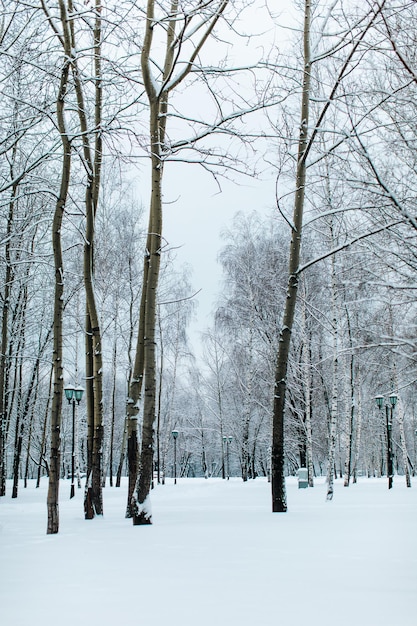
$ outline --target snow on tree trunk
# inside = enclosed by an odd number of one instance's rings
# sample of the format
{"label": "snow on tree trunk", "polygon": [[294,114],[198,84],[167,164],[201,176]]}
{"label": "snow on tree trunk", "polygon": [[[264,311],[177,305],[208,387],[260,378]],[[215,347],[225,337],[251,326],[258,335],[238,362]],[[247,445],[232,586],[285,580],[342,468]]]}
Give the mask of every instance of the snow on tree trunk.
{"label": "snow on tree trunk", "polygon": [[62,220],[69,188],[71,161],[71,146],[65,128],[64,111],[69,75],[71,52],[69,45],[69,36],[66,30],[65,51],[66,55],[61,72],[59,91],[57,101],[57,120],[61,138],[63,152],[60,189],[55,210],[52,228],[52,233],[55,274],[53,333],[53,394],[51,412],[51,431],[49,477],[47,501],[47,534],[56,534],[59,530],[59,487],[61,454],[60,454],[63,389],[64,389],[62,356],[63,352],[62,336],[63,328],[63,305],[64,279],[61,237]]}
{"label": "snow on tree trunk", "polygon": [[303,345],[302,355],[303,365],[303,370],[305,406],[306,454],[308,475],[308,486],[313,488],[314,484],[313,446],[312,427],[311,418],[312,410],[311,397],[312,393],[311,354],[311,337],[307,327],[306,310],[306,304],[305,281],[304,282],[304,295],[302,309],[302,323]]}
{"label": "snow on tree trunk", "polygon": [[[338,320],[337,293],[336,275],[335,264],[335,257],[332,256],[331,261],[332,283],[332,324],[333,346],[333,372],[332,395],[330,420],[329,429],[329,448],[328,459],[327,482],[327,489],[326,498],[328,501],[332,500],[334,492],[334,473],[337,427],[338,405]],[[333,230],[331,225],[331,240],[333,248]]]}
{"label": "snow on tree trunk", "polygon": [[289,354],[297,296],[299,277],[297,273],[300,257],[306,178],[306,152],[308,144],[308,133],[310,90],[311,71],[310,48],[310,28],[311,6],[310,0],[306,0],[304,11],[304,59],[303,82],[299,136],[294,209],[289,261],[287,295],[279,342],[275,375],[272,438],[271,466],[272,512],[286,512],[287,508],[285,481],[285,457],[284,434],[285,400]]}
{"label": "snow on tree trunk", "polygon": [[[357,415],[355,447],[354,457],[354,461],[352,474],[353,478],[353,483],[357,482],[358,469],[359,463],[360,449],[363,419],[362,414],[362,402],[361,395],[359,392],[358,402],[358,406]],[[356,384],[360,390],[360,369],[358,369]]]}
{"label": "snow on tree trunk", "polygon": [[400,444],[404,468],[404,472],[406,484],[407,488],[411,488],[411,481],[409,467],[409,460],[406,442],[405,432],[404,425],[404,411],[402,402],[400,397],[397,403],[396,410],[397,420],[399,428],[400,436]]}

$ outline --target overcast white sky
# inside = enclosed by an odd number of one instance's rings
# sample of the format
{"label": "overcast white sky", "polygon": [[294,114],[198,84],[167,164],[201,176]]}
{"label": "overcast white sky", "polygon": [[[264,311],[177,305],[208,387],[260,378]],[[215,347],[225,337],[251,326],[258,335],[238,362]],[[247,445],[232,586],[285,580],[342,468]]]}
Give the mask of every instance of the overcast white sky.
{"label": "overcast white sky", "polygon": [[[196,298],[198,302],[197,317],[191,328],[193,344],[198,348],[198,335],[212,324],[212,314],[221,284],[221,271],[217,259],[222,244],[220,233],[231,225],[233,217],[237,211],[251,212],[255,210],[266,215],[275,204],[275,175],[272,168],[264,172],[261,180],[244,176],[237,177],[235,183],[224,180],[220,192],[214,179],[199,166],[167,163],[164,173],[163,194],[165,203],[163,233],[168,245],[177,248],[178,265],[187,264],[192,268],[191,282],[195,291],[201,290]],[[269,50],[272,39],[283,45],[291,33],[279,31],[274,26],[264,0],[256,3],[257,9],[251,9],[242,13],[242,23],[246,32],[265,33],[249,41],[237,40],[232,49],[232,55],[241,62],[251,58],[250,50],[253,45],[253,60],[257,59],[262,48]],[[286,0],[276,0],[272,5],[275,14],[283,12],[278,23],[289,24],[289,11],[294,10],[293,3]],[[140,188],[140,199],[147,211],[149,199],[144,168],[141,175]],[[186,96],[198,99],[198,94],[189,90]],[[204,97],[201,101],[204,107]]]}
{"label": "overcast white sky", "polygon": [[[238,183],[224,182],[220,193],[213,181],[206,176],[197,176],[187,172],[185,165],[179,177],[178,169],[175,184],[166,187],[171,190],[178,189],[179,197],[175,204],[166,206],[164,218],[164,231],[166,240],[171,247],[178,247],[177,254],[178,263],[190,265],[192,269],[191,281],[195,290],[201,290],[197,297],[198,303],[197,318],[193,326],[193,332],[203,332],[212,322],[211,314],[221,285],[221,269],[216,259],[223,244],[220,235],[223,230],[231,226],[232,220],[237,211],[251,212],[255,210],[266,214],[274,203],[275,183],[272,172],[269,180],[260,180],[242,177]],[[167,183],[171,177],[167,175]]]}

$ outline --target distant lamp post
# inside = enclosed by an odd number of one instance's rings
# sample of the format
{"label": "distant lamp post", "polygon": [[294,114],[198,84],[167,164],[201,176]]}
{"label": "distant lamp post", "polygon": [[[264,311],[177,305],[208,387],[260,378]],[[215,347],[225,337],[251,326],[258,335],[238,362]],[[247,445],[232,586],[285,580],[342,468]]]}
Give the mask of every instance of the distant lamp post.
{"label": "distant lamp post", "polygon": [[77,387],[69,386],[64,388],[65,394],[69,404],[72,404],[72,447],[71,470],[71,484],[70,499],[74,497],[75,493],[74,475],[75,473],[75,406],[79,404],[82,398],[84,391],[83,387]]}
{"label": "distant lamp post", "polygon": [[179,434],[177,430],[172,430],[172,435],[174,443],[174,484],[177,484],[177,442],[178,434]]}
{"label": "distant lamp post", "polygon": [[229,480],[230,476],[230,456],[229,449],[230,445],[232,442],[233,438],[229,435],[228,437],[224,436],[223,441],[226,446],[226,470],[227,480]]}
{"label": "distant lamp post", "polygon": [[226,448],[227,437],[223,435],[222,440],[223,443],[222,448],[222,479],[225,479],[226,477],[226,464],[225,460],[226,456],[225,452]]}
{"label": "distant lamp post", "polygon": [[385,403],[386,432],[387,444],[387,466],[388,484],[388,488],[391,489],[393,485],[393,463],[392,440],[393,411],[397,403],[398,398],[396,394],[391,394],[389,397],[389,404],[385,402],[384,396],[380,395],[375,398],[378,408],[381,410]]}

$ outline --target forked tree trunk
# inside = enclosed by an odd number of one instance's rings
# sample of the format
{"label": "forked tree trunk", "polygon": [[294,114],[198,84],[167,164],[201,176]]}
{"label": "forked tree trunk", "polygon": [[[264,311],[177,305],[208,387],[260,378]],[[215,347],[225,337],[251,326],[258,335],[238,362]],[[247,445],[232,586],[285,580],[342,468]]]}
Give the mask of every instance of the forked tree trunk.
{"label": "forked tree trunk", "polygon": [[[163,153],[165,146],[165,135],[167,119],[169,94],[190,72],[201,50],[227,5],[227,0],[221,3],[205,27],[187,62],[177,68],[177,53],[180,49],[185,30],[189,20],[185,20],[184,29],[177,37],[176,30],[179,21],[178,8],[179,0],[172,0],[165,25],[166,32],[165,55],[160,86],[153,76],[152,44],[155,27],[155,11],[157,4],[154,0],[147,0],[145,31],[141,55],[142,74],[150,109],[149,133],[150,137],[151,171],[151,193],[148,228],[147,247],[144,263],[141,310],[138,339],[138,351],[143,350],[143,362],[141,371],[137,371],[131,382],[128,403],[137,413],[143,378],[144,382],[144,398],[141,451],[139,463],[139,473],[131,503],[134,525],[146,525],[152,523],[149,495],[152,483],[154,443],[153,438],[154,423],[156,415],[157,374],[156,369],[156,326],[157,290],[159,277],[162,233],[162,203]],[[179,69],[177,77],[173,78],[174,68]],[[143,348],[139,343],[143,341]]]}
{"label": "forked tree trunk", "polygon": [[[95,19],[93,31],[94,43],[94,78],[95,82],[94,111],[94,152],[91,148],[83,88],[76,60],[71,65],[74,78],[78,114],[83,145],[83,156],[87,173],[87,182],[85,198],[86,216],[86,226],[84,250],[84,283],[86,296],[87,324],[91,337],[87,358],[90,362],[86,364],[92,375],[93,384],[87,387],[87,394],[93,394],[88,406],[93,410],[92,423],[90,430],[91,468],[87,482],[85,498],[85,516],[87,520],[96,515],[103,515],[102,479],[103,467],[102,451],[103,447],[103,369],[101,329],[94,288],[94,250],[95,222],[99,198],[102,157],[102,138],[101,125],[102,103],[101,48],[101,0],[95,0]],[[74,24],[72,20],[71,25],[71,34],[72,48],[76,49]]]}

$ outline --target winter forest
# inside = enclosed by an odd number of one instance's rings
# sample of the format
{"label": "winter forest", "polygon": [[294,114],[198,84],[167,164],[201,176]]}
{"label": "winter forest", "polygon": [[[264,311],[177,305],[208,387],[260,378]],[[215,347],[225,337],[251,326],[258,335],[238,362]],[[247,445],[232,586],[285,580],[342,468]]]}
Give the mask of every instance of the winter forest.
{"label": "winter forest", "polygon": [[[71,485],[71,495],[82,486],[85,519],[106,514],[106,494],[127,479],[128,494],[122,514],[138,525],[152,524],[152,487],[176,477],[268,479],[274,513],[287,511],[286,481],[304,467],[309,488],[324,477],[326,500],[333,499],[336,478],[347,487],[365,477],[385,477],[388,487],[402,483],[409,488],[417,467],[416,363],[417,173],[417,4],[412,0],[294,0],[290,2],[227,0],[84,0],[0,0],[0,301],[1,313],[0,384],[0,495],[17,498],[30,480],[47,484],[46,534],[58,534],[60,485]],[[190,268],[178,264],[175,245],[164,237],[165,210],[199,221],[198,207],[183,207],[170,187],[180,167],[191,182],[197,176],[209,179],[220,195],[224,184],[262,179],[268,192],[268,211],[238,209],[222,236],[218,295],[209,327],[200,329],[201,347],[190,341],[189,329],[199,303]]]}

